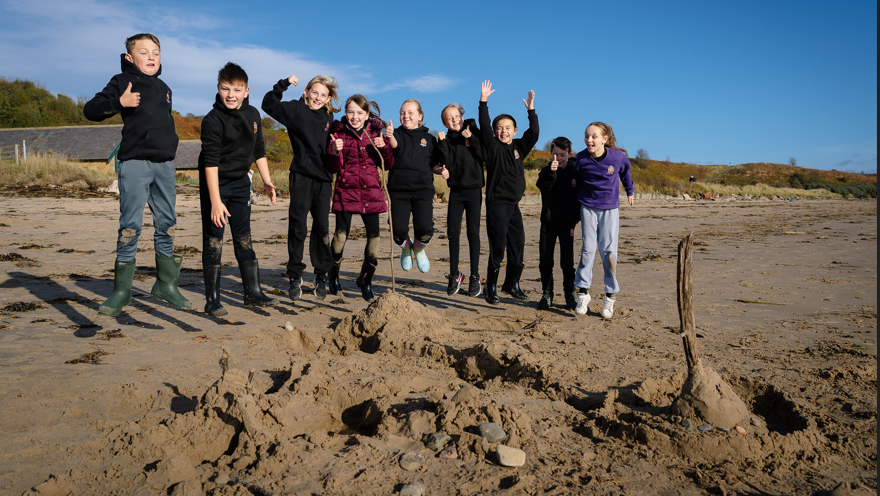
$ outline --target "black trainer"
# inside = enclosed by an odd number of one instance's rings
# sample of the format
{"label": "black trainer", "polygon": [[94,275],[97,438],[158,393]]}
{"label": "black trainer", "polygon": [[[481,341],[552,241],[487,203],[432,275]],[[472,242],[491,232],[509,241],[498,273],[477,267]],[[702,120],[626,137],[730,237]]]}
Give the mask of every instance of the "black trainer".
{"label": "black trainer", "polygon": [[316,276],[313,293],[318,300],[325,300],[327,296],[328,292],[328,276],[325,274]]}
{"label": "black trainer", "polygon": [[468,287],[467,295],[471,297],[476,297],[482,294],[482,287],[479,275],[471,275],[469,279],[469,289]]}
{"label": "black trainer", "polygon": [[290,286],[288,294],[291,300],[296,301],[300,300],[302,296],[302,278],[290,278]]}
{"label": "black trainer", "polygon": [[448,296],[452,296],[456,294],[459,290],[464,279],[464,274],[459,271],[456,277],[452,276],[451,274],[447,275],[448,279],[448,283],[447,292]]}

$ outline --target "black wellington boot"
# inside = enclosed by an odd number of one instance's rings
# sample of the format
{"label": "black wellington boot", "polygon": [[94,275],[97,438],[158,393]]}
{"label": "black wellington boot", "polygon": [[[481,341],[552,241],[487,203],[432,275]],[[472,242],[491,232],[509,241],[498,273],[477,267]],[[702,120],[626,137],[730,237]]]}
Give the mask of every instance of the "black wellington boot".
{"label": "black wellington boot", "polygon": [[212,317],[219,317],[227,315],[228,311],[221,305],[219,292],[220,282],[221,265],[208,265],[203,267],[203,274],[205,286],[205,291],[206,303],[204,309],[205,313]]}
{"label": "black wellington boot", "polygon": [[368,302],[372,302],[374,299],[374,294],[371,285],[371,281],[377,267],[371,265],[365,261],[364,261],[362,265],[361,271],[356,281],[357,286],[361,289],[363,299]]}
{"label": "black wellington boot", "polygon": [[529,299],[527,295],[520,289],[519,280],[524,268],[524,264],[514,264],[508,263],[506,273],[505,283],[502,286],[502,292],[507,294],[520,301],[528,301]]}
{"label": "black wellington boot", "polygon": [[339,279],[339,273],[341,268],[341,264],[344,259],[340,257],[337,261],[334,255],[334,260],[335,260],[333,265],[328,273],[328,293],[334,295],[338,295],[342,293],[341,283]]}
{"label": "black wellington boot", "polygon": [[244,290],[244,307],[269,307],[277,304],[277,299],[266,296],[261,289],[260,284],[258,261],[256,260],[238,260],[238,263],[242,279]]}
{"label": "black wellington boot", "polygon": [[490,267],[488,271],[485,289],[485,299],[490,304],[496,305],[500,303],[500,299],[497,295],[497,280],[499,275],[500,269],[494,269]]}

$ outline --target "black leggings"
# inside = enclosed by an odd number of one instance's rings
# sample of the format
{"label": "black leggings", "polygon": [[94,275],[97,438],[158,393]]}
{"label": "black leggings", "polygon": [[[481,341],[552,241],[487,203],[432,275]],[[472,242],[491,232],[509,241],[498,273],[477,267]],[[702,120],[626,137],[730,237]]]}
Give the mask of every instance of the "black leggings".
{"label": "black leggings", "polygon": [[507,263],[508,271],[521,265],[523,261],[525,234],[521,213],[518,204],[498,204],[487,207],[486,218],[487,233],[489,244],[489,256],[488,267],[489,271],[499,270],[505,254],[505,248],[507,253]]}
{"label": "black leggings", "polygon": [[[234,251],[236,259],[246,261],[255,260],[256,256],[252,246],[250,226],[250,199],[251,183],[248,175],[238,179],[219,179],[219,191],[221,200],[231,215],[227,219],[232,234]],[[211,220],[211,211],[212,205],[204,172],[200,172],[199,180],[201,219],[203,233],[202,266],[221,265],[223,238],[225,227],[217,227]]]}
{"label": "black leggings", "polygon": [[542,223],[540,228],[539,247],[540,260],[539,266],[543,291],[554,291],[553,270],[556,240],[559,239],[560,253],[560,265],[563,275],[563,288],[566,293],[574,292],[575,268],[573,254],[573,229],[569,228],[550,225]]}
{"label": "black leggings", "polygon": [[393,240],[399,247],[408,238],[410,215],[412,215],[413,232],[414,238],[424,244],[428,243],[433,236],[433,192],[429,191],[426,193],[422,192],[416,193],[406,192],[390,192],[391,208],[391,213],[393,224]]}
{"label": "black leggings", "polygon": [[[373,213],[369,214],[356,214],[361,216],[365,227],[367,238],[367,242],[364,251],[364,259],[365,263],[373,267],[378,267],[378,254],[380,230],[379,213]],[[344,247],[350,232],[352,218],[355,213],[349,212],[339,212],[335,212],[336,222],[335,235],[331,245],[331,249],[333,258],[338,261],[342,258]]]}
{"label": "black leggings", "polygon": [[479,277],[480,241],[480,224],[482,200],[481,188],[473,188],[461,190],[451,190],[448,202],[447,234],[449,243],[450,265],[450,276],[457,276],[459,272],[459,261],[461,226],[463,214],[466,215],[467,237],[469,247],[470,265],[470,275]]}

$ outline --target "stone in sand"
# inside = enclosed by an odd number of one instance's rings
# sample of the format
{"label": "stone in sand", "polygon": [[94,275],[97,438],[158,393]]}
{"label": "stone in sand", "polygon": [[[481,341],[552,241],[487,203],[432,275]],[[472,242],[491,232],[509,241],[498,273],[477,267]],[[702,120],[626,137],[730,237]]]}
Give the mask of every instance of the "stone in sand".
{"label": "stone in sand", "polygon": [[426,447],[434,451],[440,450],[447,444],[451,441],[451,437],[444,433],[432,433],[425,435],[423,441]]}
{"label": "stone in sand", "polygon": [[736,426],[735,428],[736,432],[744,436],[748,433],[747,432],[744,428],[740,426]]}
{"label": "stone in sand", "polygon": [[712,429],[712,426],[709,424],[704,424],[699,426],[696,428],[700,431],[708,431]]}
{"label": "stone in sand", "polygon": [[424,462],[425,458],[419,454],[415,452],[408,452],[401,455],[399,460],[399,464],[402,469],[409,471],[413,471],[419,468]]}
{"label": "stone in sand", "polygon": [[401,488],[400,495],[403,496],[424,496],[426,489],[425,485],[420,482],[414,482],[405,485]]}
{"label": "stone in sand", "polygon": [[506,432],[496,423],[490,422],[479,424],[478,428],[480,435],[488,441],[492,443],[497,443],[505,441],[507,438]]}
{"label": "stone in sand", "polygon": [[525,452],[521,450],[503,445],[499,445],[496,447],[496,451],[498,458],[499,465],[510,467],[518,467],[524,465],[525,461]]}
{"label": "stone in sand", "polygon": [[457,448],[453,445],[446,448],[439,452],[438,458],[445,459],[457,459],[458,455]]}
{"label": "stone in sand", "polygon": [[686,429],[686,430],[690,430],[692,427],[692,426],[691,422],[687,419],[682,419],[680,423],[680,425]]}

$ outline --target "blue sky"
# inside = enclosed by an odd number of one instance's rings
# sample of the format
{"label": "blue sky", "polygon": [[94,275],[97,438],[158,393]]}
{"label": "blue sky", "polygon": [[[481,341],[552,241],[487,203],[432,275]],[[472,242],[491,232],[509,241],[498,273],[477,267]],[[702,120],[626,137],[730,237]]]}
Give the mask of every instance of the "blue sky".
{"label": "blue sky", "polygon": [[174,107],[182,113],[205,114],[213,103],[218,68],[231,59],[249,72],[252,104],[256,105],[277,80],[295,73],[303,82],[320,73],[337,77],[343,98],[358,91],[379,102],[385,119],[395,119],[403,99],[421,99],[430,129],[442,129],[439,114],[444,105],[457,100],[467,109],[466,116],[476,118],[481,80],[491,79],[497,91],[489,100],[491,114],[512,113],[525,131],[526,113],[521,100],[533,88],[541,127],[540,145],[557,136],[568,136],[580,151],[585,126],[596,119],[609,123],[632,157],[642,147],[655,159],[704,164],[763,162],[785,163],[793,156],[801,167],[877,172],[877,2],[857,0],[833,3],[813,1],[667,2],[646,1],[504,2],[318,2],[208,1],[0,0],[0,77],[36,80],[55,93],[92,96],[117,72],[125,38],[137,32],[154,32],[162,42],[163,78],[174,91]]}

